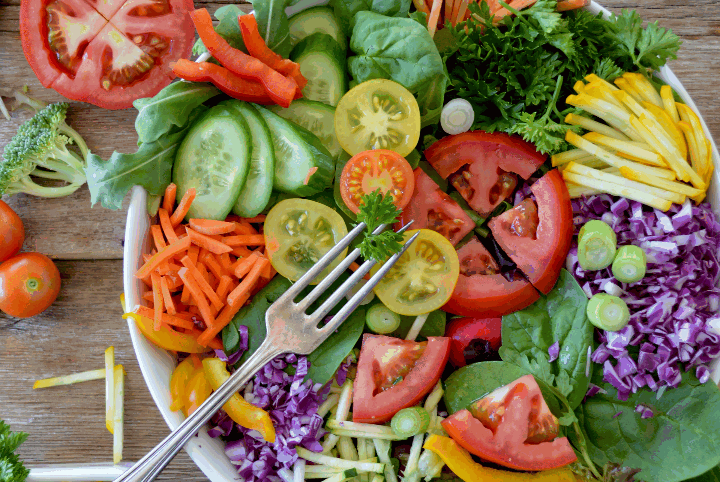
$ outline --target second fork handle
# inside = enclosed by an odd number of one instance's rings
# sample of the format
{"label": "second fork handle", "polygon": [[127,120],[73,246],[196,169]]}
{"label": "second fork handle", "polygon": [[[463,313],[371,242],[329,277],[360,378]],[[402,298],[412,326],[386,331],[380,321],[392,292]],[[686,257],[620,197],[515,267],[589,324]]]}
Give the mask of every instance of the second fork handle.
{"label": "second fork handle", "polygon": [[215,391],[189,416],[170,434],[131,468],[114,481],[117,482],[137,482],[154,480],[191,437],[195,435],[204,424],[208,422],[217,411],[258,371],[268,362],[283,352],[273,346],[271,341],[267,338],[248,360],[237,370],[230,377],[219,389]]}

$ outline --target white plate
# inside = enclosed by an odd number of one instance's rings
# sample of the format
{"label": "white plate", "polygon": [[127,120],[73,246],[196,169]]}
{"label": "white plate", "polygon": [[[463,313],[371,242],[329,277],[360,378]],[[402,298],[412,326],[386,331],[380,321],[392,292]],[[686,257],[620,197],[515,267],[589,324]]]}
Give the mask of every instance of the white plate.
{"label": "white plate", "polygon": [[[132,319],[128,319],[128,326],[134,348],[142,374],[154,401],[170,429],[177,428],[184,418],[180,412],[172,412],[169,408],[171,401],[169,387],[170,378],[177,361],[174,356],[150,343],[140,332]],[[125,297],[128,308],[143,303],[141,296],[146,289],[143,283],[134,277],[134,273],[139,269],[143,253],[148,253],[150,249],[149,231],[150,221],[146,208],[147,192],[141,187],[135,186],[132,191],[125,234],[123,276]],[[191,439],[185,449],[196,464],[212,482],[228,482],[240,480],[236,470],[225,455],[223,442],[209,437],[205,428],[198,436]],[[697,107],[671,69],[664,67],[660,71],[659,76],[676,90],[687,105],[699,114]],[[719,170],[715,169],[707,200],[712,204],[716,215],[720,214],[720,199],[717,187]],[[720,155],[704,120],[700,117],[703,127],[713,146],[713,160],[716,166],[720,166]],[[716,383],[720,380],[719,359],[712,364],[712,378]],[[593,1],[588,8],[594,13],[602,12],[606,15],[610,15],[608,11]]]}

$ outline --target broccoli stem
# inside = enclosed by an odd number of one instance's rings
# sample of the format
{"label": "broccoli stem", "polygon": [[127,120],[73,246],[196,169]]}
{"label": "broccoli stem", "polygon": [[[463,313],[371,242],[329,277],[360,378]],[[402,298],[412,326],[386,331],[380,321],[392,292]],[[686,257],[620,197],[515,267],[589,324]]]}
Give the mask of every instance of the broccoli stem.
{"label": "broccoli stem", "polygon": [[80,150],[82,155],[82,159],[87,159],[89,153],[89,149],[83,138],[71,127],[65,123],[62,123],[58,128],[58,132],[70,138]]}
{"label": "broccoli stem", "polygon": [[66,186],[58,187],[48,187],[39,185],[33,181],[29,177],[25,177],[10,185],[6,193],[9,194],[13,194],[13,190],[17,193],[25,193],[41,197],[52,198],[64,197],[73,193],[81,187],[83,183],[74,183]]}
{"label": "broccoli stem", "polygon": [[55,171],[66,176],[62,179],[72,183],[80,182],[82,183],[86,181],[86,177],[84,171],[84,167],[73,154],[68,151],[63,152],[56,150],[54,157],[49,157],[37,163],[37,166],[50,170]]}

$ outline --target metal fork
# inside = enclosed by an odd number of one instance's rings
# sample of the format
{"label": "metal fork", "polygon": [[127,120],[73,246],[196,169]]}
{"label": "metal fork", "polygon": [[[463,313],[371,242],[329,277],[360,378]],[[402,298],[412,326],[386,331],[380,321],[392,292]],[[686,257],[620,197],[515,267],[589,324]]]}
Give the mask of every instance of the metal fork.
{"label": "metal fork", "polygon": [[[268,362],[279,355],[290,352],[301,354],[309,354],[340,326],[391,268],[417,237],[418,232],[406,242],[400,252],[392,256],[371,278],[324,326],[318,326],[327,314],[374,266],[376,260],[366,260],[313,314],[306,314],[307,310],[322,294],[350,265],[361,254],[357,247],[302,300],[294,302],[298,296],[366,227],[365,223],[360,223],[268,308],[265,316],[267,335],[263,343],[239,369],[194,412],[169,435],[131,468],[115,480],[119,482],[153,481],[191,437],[258,371]],[[382,225],[375,230],[374,235],[380,232],[386,227]],[[407,229],[409,222],[400,231]]]}

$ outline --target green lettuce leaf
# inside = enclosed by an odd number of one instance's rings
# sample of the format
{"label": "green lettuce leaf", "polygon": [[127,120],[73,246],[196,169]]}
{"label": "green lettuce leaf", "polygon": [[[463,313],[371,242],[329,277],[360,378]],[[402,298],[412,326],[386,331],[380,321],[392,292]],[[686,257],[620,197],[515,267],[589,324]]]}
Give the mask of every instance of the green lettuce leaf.
{"label": "green lettuce leaf", "polygon": [[259,31],[265,40],[268,47],[282,57],[287,58],[292,50],[292,41],[289,31],[288,18],[285,9],[288,5],[288,0],[253,0],[252,2],[255,17],[257,21]]}

